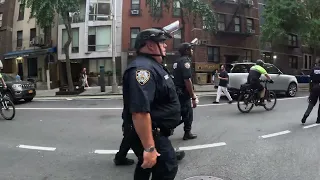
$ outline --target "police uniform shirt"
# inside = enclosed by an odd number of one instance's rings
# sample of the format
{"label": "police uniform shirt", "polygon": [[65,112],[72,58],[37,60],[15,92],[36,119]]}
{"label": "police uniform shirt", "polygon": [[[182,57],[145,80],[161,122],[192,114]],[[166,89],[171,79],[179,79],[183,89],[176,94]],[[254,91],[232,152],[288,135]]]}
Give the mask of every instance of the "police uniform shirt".
{"label": "police uniform shirt", "polygon": [[128,67],[124,74],[123,79],[123,98],[124,104],[123,117],[125,121],[132,123],[132,113],[150,113],[153,124],[159,128],[174,129],[179,122],[180,114],[180,106],[179,101],[172,78],[171,77],[165,67],[159,63],[155,60],[148,57],[142,56],[138,56]]}
{"label": "police uniform shirt", "polygon": [[316,67],[315,67],[312,69],[310,74],[310,78],[313,84],[319,84],[320,82],[320,67],[318,66]]}
{"label": "police uniform shirt", "polygon": [[174,77],[174,82],[176,86],[185,88],[185,84],[184,80],[191,78],[192,75],[191,70],[191,63],[190,65],[191,60],[186,56],[181,56],[183,57],[178,58],[176,62],[173,65],[173,69],[174,69],[173,73]]}

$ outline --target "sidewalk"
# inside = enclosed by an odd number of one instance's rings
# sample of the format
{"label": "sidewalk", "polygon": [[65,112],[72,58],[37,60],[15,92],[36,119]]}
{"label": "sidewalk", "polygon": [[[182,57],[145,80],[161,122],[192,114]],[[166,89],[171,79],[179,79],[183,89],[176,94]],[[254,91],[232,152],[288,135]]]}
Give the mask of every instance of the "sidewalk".
{"label": "sidewalk", "polygon": [[[106,86],[106,91],[101,93],[100,86],[94,86],[96,87],[91,87],[86,89],[86,91],[76,96],[79,96],[77,97],[94,96],[117,96],[122,95],[122,88],[123,87],[119,86],[119,93],[116,94],[112,93],[112,87],[110,86]],[[216,90],[214,87],[214,85],[194,85],[195,87],[195,92],[199,95],[209,95],[216,94]],[[56,96],[55,93],[60,89],[58,88],[50,90],[37,90],[37,94],[36,96],[37,98],[46,97],[69,97],[67,96]],[[308,91],[308,84],[299,84],[299,91]]]}

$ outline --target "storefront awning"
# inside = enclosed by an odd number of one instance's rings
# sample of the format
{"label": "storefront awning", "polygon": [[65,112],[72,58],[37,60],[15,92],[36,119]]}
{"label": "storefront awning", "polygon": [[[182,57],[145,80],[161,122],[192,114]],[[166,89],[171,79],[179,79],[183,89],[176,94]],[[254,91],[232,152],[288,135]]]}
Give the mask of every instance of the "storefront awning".
{"label": "storefront awning", "polygon": [[27,57],[31,55],[39,55],[49,53],[55,53],[57,52],[57,48],[55,47],[51,48],[45,49],[31,49],[27,50],[15,51],[4,54],[4,59],[11,59],[19,57]]}

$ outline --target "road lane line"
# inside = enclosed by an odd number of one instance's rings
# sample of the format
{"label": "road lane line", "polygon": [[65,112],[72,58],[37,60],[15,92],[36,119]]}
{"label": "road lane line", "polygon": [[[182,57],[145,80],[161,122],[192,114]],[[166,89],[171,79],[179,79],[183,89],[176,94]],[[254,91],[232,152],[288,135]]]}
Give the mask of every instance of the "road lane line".
{"label": "road lane line", "polygon": [[[72,108],[53,108],[55,107],[47,108],[40,108],[34,107],[36,108],[30,108],[18,107],[15,109],[26,110],[123,110],[123,107],[104,108]],[[204,104],[196,105],[199,107],[218,106],[227,105],[236,105],[237,103],[238,102],[234,102],[233,104],[224,103],[218,104]],[[283,99],[276,99],[279,101],[290,100],[306,98],[308,96],[306,96],[302,97],[287,98]]]}
{"label": "road lane line", "polygon": [[258,137],[265,138],[263,139],[273,137],[286,134],[291,133],[292,132],[288,130],[284,131],[283,131],[271,134],[260,136]]}
{"label": "road lane line", "polygon": [[66,108],[68,107],[64,108],[52,108],[54,107],[48,108],[22,108],[18,107],[15,109],[26,110],[120,110],[124,109],[122,107],[120,108],[121,107],[109,108]]}
{"label": "road lane line", "polygon": [[[208,148],[218,147],[228,145],[224,142],[220,142],[220,143],[207,144],[192,146],[181,147],[177,148],[177,149],[185,151],[201,149]],[[94,153],[97,154],[115,154],[120,150],[95,150]],[[128,153],[132,154],[135,153],[131,150],[129,150]]]}
{"label": "road lane line", "polygon": [[207,144],[199,145],[192,146],[180,147],[177,149],[186,151],[193,150],[202,149],[209,148],[218,147],[228,145],[224,142],[220,142],[220,143]]}
{"label": "road lane line", "polygon": [[19,148],[28,149],[39,150],[50,151],[54,151],[57,149],[54,147],[46,147],[36,146],[24,145],[20,145],[18,146]]}
{"label": "road lane line", "polygon": [[313,124],[311,125],[305,126],[302,128],[306,129],[314,127],[319,126],[320,124]]}
{"label": "road lane line", "polygon": [[[120,150],[95,150],[94,153],[97,154],[115,154]],[[133,154],[134,152],[131,150],[128,151],[129,154]]]}

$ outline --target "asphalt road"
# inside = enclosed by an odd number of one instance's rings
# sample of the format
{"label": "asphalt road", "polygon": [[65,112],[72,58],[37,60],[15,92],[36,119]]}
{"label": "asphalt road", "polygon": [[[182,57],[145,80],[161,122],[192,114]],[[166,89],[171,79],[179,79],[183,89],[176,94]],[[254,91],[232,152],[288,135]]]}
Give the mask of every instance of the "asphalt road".
{"label": "asphalt road", "polygon": [[[319,154],[320,143],[318,135],[320,126],[310,127],[316,120],[316,109],[312,114],[305,127],[300,124],[300,120],[307,106],[306,94],[301,94],[295,98],[283,98],[279,100],[274,110],[269,113],[260,107],[254,108],[250,114],[241,114],[235,105],[225,104],[226,100],[221,100],[221,104],[212,106],[213,96],[201,97],[199,107],[195,110],[193,132],[198,134],[198,139],[182,142],[183,128],[179,126],[171,138],[174,146],[188,150],[185,159],[180,162],[179,170],[176,180],[182,180],[194,176],[211,176],[223,179],[242,180],[277,180],[281,179],[296,180],[319,180]],[[115,167],[112,162],[114,151],[118,149],[122,137],[121,128],[121,100],[74,100],[42,101],[38,100],[30,103],[22,103],[17,106],[16,118],[12,121],[0,120],[0,179],[9,180],[59,180],[63,179],[72,180],[132,180],[134,166],[126,167]],[[129,157],[136,159],[132,153]],[[99,151],[106,154],[98,154]]]}

